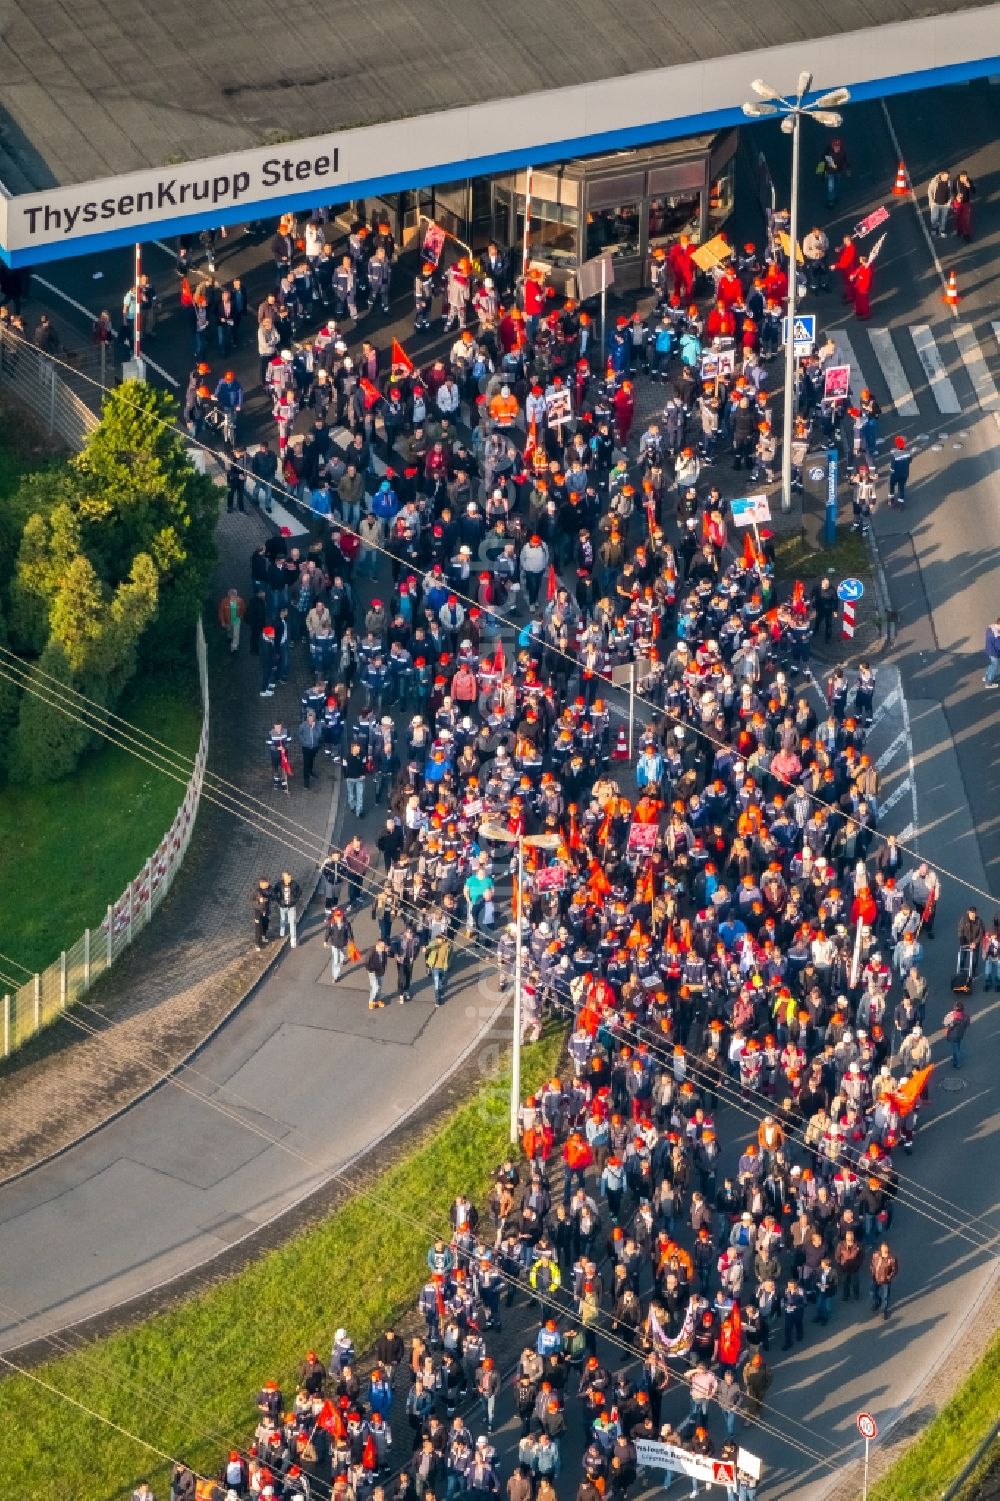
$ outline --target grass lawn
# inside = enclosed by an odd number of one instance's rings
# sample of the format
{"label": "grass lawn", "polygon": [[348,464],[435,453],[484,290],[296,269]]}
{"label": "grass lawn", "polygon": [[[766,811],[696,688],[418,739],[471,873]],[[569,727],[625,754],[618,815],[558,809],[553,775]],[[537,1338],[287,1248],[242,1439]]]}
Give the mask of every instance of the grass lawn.
{"label": "grass lawn", "polygon": [[870,1501],[936,1501],[960,1472],[989,1432],[995,1429],[1000,1408],[1000,1339],[999,1335],[992,1342],[983,1358],[918,1439],[870,1491]]}
{"label": "grass lawn", "polygon": [[[36,788],[0,787],[0,929],[4,933],[3,949],[25,967],[43,969],[79,938],[86,927],[99,924],[107,908],[156,848],[182,799],[183,787],[125,751],[105,744],[90,750],[72,777]],[[117,712],[193,760],[202,723],[196,684],[149,681],[133,685]]]}
{"label": "grass lawn", "polygon": [[867,583],[870,578],[871,566],[867,544],[861,536],[842,526],[838,532],[838,538],[833,547],[814,546],[799,533],[775,539],[776,577],[788,581],[798,578],[818,578],[828,571],[836,581],[851,577],[859,577]]}
{"label": "grass lawn", "polygon": [[[482,1207],[484,1191],[508,1144],[509,1073],[493,1075],[404,1158],[365,1182],[364,1192],[251,1267],[162,1315],[37,1368],[39,1378],[146,1440],[162,1452],[185,1458],[196,1471],[215,1471],[231,1441],[246,1444],[255,1422],[254,1398],[263,1380],[271,1376],[290,1392],[306,1348],[328,1353],[334,1330],[343,1322],[360,1352],[370,1346],[392,1318],[412,1308],[426,1272],[426,1252],[436,1233],[449,1237],[448,1206],[461,1188]],[[52,1497],[64,1501],[125,1501],[139,1477],[147,1476],[157,1497],[168,1494],[167,1468],[155,1455],[22,1376],[14,1375],[0,1384],[4,1439],[0,1447],[0,1496]],[[528,1092],[555,1070],[564,1037],[558,1028],[524,1051],[522,1081]]]}

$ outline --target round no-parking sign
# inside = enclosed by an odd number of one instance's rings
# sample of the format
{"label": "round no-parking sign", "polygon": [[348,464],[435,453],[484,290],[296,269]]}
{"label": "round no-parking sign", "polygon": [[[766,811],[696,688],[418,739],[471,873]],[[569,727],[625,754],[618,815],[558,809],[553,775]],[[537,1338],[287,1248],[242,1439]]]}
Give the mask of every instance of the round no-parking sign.
{"label": "round no-parking sign", "polygon": [[873,1440],[877,1435],[877,1425],[873,1416],[869,1413],[865,1412],[860,1412],[857,1418],[857,1424],[860,1434],[866,1441]]}

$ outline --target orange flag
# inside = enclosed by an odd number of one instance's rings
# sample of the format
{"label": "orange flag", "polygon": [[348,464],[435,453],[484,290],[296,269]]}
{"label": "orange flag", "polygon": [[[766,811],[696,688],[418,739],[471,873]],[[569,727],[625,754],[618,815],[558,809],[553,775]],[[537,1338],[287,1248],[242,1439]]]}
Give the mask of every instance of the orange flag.
{"label": "orange flag", "polygon": [[391,358],[391,365],[393,370],[401,370],[408,375],[413,373],[414,367],[413,362],[395,337],[392,341]]}
{"label": "orange flag", "polygon": [[516,875],[512,883],[511,906],[513,920],[516,922],[520,920],[520,910],[521,900],[520,885]]}
{"label": "orange flag", "polygon": [[361,389],[364,394],[366,408],[370,410],[381,398],[381,394],[376,386],[366,378],[361,378],[359,384]]}
{"label": "orange flag", "polygon": [[348,945],[347,953],[348,961],[352,963],[358,962],[361,958],[361,954],[352,940]]}
{"label": "orange flag", "polygon": [[919,1097],[926,1085],[933,1068],[933,1064],[916,1071],[901,1088],[891,1095],[891,1103],[900,1116],[906,1116],[913,1110]]}
{"label": "orange flag", "polygon": [[796,580],[793,585],[792,602],[793,609],[797,609],[805,606],[805,588],[804,583],[800,580]]}
{"label": "orange flag", "polygon": [[757,566],[757,557],[753,539],[749,531],[747,531],[744,536],[743,556],[746,566],[751,569]]}

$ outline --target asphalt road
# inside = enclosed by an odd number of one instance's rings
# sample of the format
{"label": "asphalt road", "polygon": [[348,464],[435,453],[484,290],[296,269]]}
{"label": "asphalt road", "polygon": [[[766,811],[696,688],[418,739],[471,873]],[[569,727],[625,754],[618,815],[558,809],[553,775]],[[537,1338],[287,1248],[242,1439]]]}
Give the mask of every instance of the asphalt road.
{"label": "asphalt road", "polygon": [[[880,201],[891,201],[890,232],[879,261],[872,324],[889,330],[917,415],[901,418],[887,406],[883,433],[903,432],[919,448],[906,513],[880,513],[876,526],[900,627],[890,662],[901,674],[911,736],[886,720],[876,733],[903,735],[897,778],[914,777],[916,815],[907,795],[897,800],[886,826],[906,830],[946,876],[936,941],[927,951],[935,1031],[948,1004],[954,929],[972,888],[997,891],[1000,697],[981,688],[983,627],[997,612],[996,412],[983,411],[957,347],[935,268],[910,202],[887,200],[897,160],[878,106],[849,109],[843,133],[856,167],[834,217],[823,210],[805,151],[804,210],[837,236]],[[276,1212],[311,1183],[314,1170],[167,1088],[104,1133],[0,1194],[0,1295],[31,1315],[28,1325],[0,1327],[0,1344],[8,1347],[41,1330],[53,1330],[179,1272]],[[897,1312],[886,1326],[839,1312],[831,1331],[778,1361],[770,1421],[815,1453],[812,1459],[770,1434],[746,1442],[766,1460],[769,1494],[800,1497],[823,1490],[831,1462],[858,1452],[854,1416],[861,1406],[875,1410],[884,1429],[900,1413],[961,1330],[996,1265],[980,1242],[1000,1229],[995,1191],[997,1010],[977,995],[965,1069],[954,1093],[944,1069],[906,1171],[914,1206],[899,1215],[892,1239],[903,1266]],[[472,1038],[480,1022],[479,1002],[458,991],[446,1013],[423,1022],[425,1001],[378,1015],[373,1029],[359,995],[335,999],[324,986],[316,941],[287,957],[259,995],[197,1063],[217,1087],[232,1086],[244,1099],[235,1115],[334,1165],[349,1158],[372,1134],[371,1100],[387,1118],[432,1084],[441,1059],[440,1028],[447,1018],[450,1048]],[[989,374],[1000,382],[1000,356],[990,317],[995,294],[989,266],[998,226],[990,191],[998,165],[996,94],[983,84],[893,101],[892,120],[921,197],[933,168],[966,164],[980,183],[976,240],[971,247],[944,246],[941,261],[959,274],[962,321],[971,322]],[[86,307],[115,306],[131,269],[125,252],[53,268],[50,279]],[[822,324],[842,328],[858,356],[862,375],[885,403],[892,394],[868,336],[831,296],[816,301]],[[942,414],[911,330],[929,328],[955,392],[959,410]],[[168,323],[155,347],[154,358],[182,373],[188,357]],[[774,132],[761,131],[779,189],[788,144]],[[726,1110],[722,1130],[729,1141],[756,1127]],[[161,285],[170,286],[170,260],[155,248],[147,254]],[[567,1440],[565,1473],[575,1485],[578,1440]],[[240,246],[232,263],[250,273],[258,253]],[[975,1222],[967,1240],[954,1232],[966,1216]],[[386,1059],[394,1071],[386,1099]],[[393,315],[409,310],[401,293]]]}

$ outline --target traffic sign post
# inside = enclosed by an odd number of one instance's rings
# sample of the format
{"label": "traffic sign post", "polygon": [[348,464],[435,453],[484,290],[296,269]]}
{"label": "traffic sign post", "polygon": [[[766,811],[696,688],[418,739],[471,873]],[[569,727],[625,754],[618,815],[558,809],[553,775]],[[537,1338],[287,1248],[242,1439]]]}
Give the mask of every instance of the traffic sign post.
{"label": "traffic sign post", "polygon": [[824,533],[824,546],[831,547],[837,543],[837,493],[839,473],[839,452],[836,446],[830,446],[827,452],[827,482]]}
{"label": "traffic sign post", "polygon": [[[797,314],[794,321],[793,342],[793,356],[799,358],[812,354],[815,346],[816,334],[816,316]],[[782,342],[787,345],[789,338],[789,320],[787,316],[782,319]]]}
{"label": "traffic sign post", "polygon": [[869,1472],[869,1448],[871,1440],[877,1437],[877,1422],[869,1412],[860,1412],[857,1417],[857,1425],[865,1443],[863,1489],[863,1496],[862,1501],[867,1501]]}

